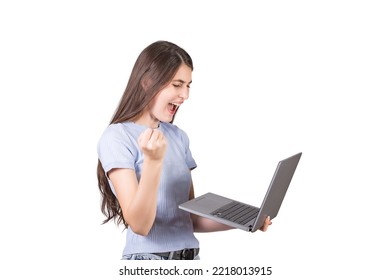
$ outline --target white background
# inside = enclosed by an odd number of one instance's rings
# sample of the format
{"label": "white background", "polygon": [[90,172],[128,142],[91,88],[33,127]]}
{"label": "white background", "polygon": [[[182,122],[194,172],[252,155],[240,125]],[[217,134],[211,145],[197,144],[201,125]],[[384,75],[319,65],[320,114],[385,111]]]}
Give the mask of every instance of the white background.
{"label": "white background", "polygon": [[304,152],[279,215],[268,232],[251,234],[238,230],[197,235],[201,243],[201,261],[198,266],[210,266],[224,264],[272,266],[274,273],[269,279],[328,279],[332,277],[369,277],[373,279],[388,279],[389,234],[389,140],[390,46],[390,9],[385,1],[339,1],[2,1],[0,5],[0,47],[1,191],[1,271],[10,279],[55,275],[54,279],[66,279],[70,276],[115,279],[126,234],[113,223],[101,225],[100,200],[95,172],[97,160],[96,147],[98,139],[109,121],[123,92],[135,60],[144,47],[157,40],[169,40],[187,49],[194,61],[193,82],[190,99],[180,110],[175,122],[189,134],[192,153],[198,164],[193,176],[197,196],[210,190],[254,204],[260,204],[278,161],[297,152]]}

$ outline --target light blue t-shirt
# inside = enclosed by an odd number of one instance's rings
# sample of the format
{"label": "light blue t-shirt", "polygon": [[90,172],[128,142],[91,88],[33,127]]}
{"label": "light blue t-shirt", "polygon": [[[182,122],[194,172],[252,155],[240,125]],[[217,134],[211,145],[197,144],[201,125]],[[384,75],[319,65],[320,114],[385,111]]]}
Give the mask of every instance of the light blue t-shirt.
{"label": "light blue t-shirt", "polygon": [[[157,213],[154,223],[148,235],[144,237],[133,232],[129,226],[127,230],[126,245],[122,255],[138,253],[152,253],[173,251],[188,248],[199,248],[199,243],[194,235],[192,222],[189,213],[179,209],[178,205],[188,200],[191,180],[190,170],[194,169],[196,165],[189,148],[189,140],[187,134],[176,126],[169,123],[160,123],[159,129],[165,136],[167,143],[167,148],[163,164],[158,193]],[[142,173],[143,155],[138,145],[137,139],[140,135],[147,127],[130,122],[124,122],[125,123],[112,124],[106,128],[98,143],[98,156],[106,173],[114,168],[129,168],[135,170],[138,182]],[[109,180],[112,191],[115,193],[114,189]]]}

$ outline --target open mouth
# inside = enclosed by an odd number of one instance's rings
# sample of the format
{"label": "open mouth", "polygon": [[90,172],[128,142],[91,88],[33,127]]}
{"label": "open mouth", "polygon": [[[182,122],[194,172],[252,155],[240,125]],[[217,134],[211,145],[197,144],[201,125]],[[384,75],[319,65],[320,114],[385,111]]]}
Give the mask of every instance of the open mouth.
{"label": "open mouth", "polygon": [[174,115],[178,108],[179,108],[180,104],[174,103],[169,103],[168,106],[168,112],[169,110],[170,114]]}

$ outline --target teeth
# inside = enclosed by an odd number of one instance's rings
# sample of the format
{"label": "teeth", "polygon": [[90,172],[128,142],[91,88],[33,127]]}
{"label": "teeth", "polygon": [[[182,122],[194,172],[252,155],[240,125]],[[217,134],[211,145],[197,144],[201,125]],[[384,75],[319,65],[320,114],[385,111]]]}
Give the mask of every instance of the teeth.
{"label": "teeth", "polygon": [[181,105],[177,103],[176,103],[170,103],[178,107]]}

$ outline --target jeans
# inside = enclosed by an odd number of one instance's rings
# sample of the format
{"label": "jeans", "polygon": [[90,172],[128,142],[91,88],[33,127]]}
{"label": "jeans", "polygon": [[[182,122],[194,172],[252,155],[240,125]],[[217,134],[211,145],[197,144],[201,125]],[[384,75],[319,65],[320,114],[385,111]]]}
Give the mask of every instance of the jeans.
{"label": "jeans", "polygon": [[[148,253],[138,253],[134,254],[124,255],[122,258],[122,260],[168,260],[168,258],[165,258],[154,254]],[[195,257],[194,260],[200,260],[199,255]]]}

